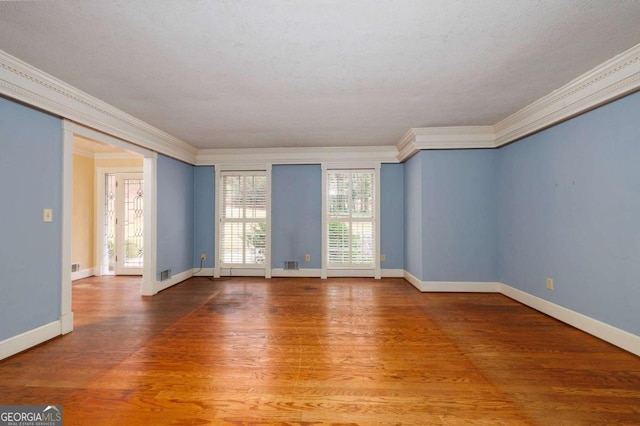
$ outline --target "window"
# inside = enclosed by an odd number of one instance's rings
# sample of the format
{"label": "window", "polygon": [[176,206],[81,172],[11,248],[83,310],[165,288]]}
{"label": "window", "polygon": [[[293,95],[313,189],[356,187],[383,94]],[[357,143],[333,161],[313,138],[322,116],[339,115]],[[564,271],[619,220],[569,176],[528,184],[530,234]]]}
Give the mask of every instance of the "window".
{"label": "window", "polygon": [[374,268],[375,240],[374,234],[375,226],[375,174],[373,170],[329,170],[327,174],[327,267],[359,267]]}
{"label": "window", "polygon": [[267,220],[266,195],[266,172],[223,172],[221,175],[222,183],[221,242],[220,246],[222,266],[259,266],[263,267],[266,263],[266,242]]}

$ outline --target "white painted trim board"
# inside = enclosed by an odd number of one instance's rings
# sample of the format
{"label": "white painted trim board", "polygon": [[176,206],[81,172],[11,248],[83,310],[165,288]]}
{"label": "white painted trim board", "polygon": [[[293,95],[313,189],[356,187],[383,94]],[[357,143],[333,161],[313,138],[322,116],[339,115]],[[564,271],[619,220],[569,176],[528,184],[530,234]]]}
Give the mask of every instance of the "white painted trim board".
{"label": "white painted trim board", "polygon": [[89,269],[84,269],[76,272],[72,272],[71,275],[71,281],[75,281],[81,279],[87,278],[95,275],[94,272],[94,268],[87,268]]}
{"label": "white painted trim board", "polygon": [[539,311],[545,314],[605,341],[630,352],[636,355],[640,356],[640,336],[638,336],[577,312],[553,303],[515,288],[501,282],[500,293],[512,299]]}
{"label": "white painted trim board", "polygon": [[321,268],[301,268],[297,270],[286,270],[282,268],[272,268],[271,276],[275,278],[276,277],[299,277],[316,278],[320,278],[321,274]]}
{"label": "white painted trim board", "polygon": [[44,342],[62,334],[62,323],[58,320],[22,333],[4,340],[0,342],[0,360],[7,358]]}
{"label": "white painted trim board", "polygon": [[194,269],[190,269],[182,272],[172,276],[168,279],[163,281],[154,281],[154,293],[155,294],[170,287],[180,283],[192,277]]}
{"label": "white painted trim board", "polygon": [[422,292],[482,292],[499,293],[549,316],[636,355],[640,357],[640,336],[628,332],[554,303],[522,291],[506,284],[499,282],[448,282],[422,281],[407,271],[405,271],[404,278]]}
{"label": "white painted trim board", "polygon": [[[321,277],[321,268],[301,268],[297,270],[285,270],[282,268],[271,268],[271,277],[296,277],[319,278]],[[381,269],[381,274],[382,278],[404,278],[404,270],[400,269]],[[193,268],[193,276],[198,277],[213,277],[215,269],[213,268]],[[346,277],[353,277],[353,275],[348,275],[349,270],[345,270],[345,272],[339,276]],[[370,269],[367,274],[371,275]],[[233,276],[242,276],[238,274]],[[263,276],[261,274],[254,276]]]}
{"label": "white painted trim board", "polygon": [[0,49],[0,94],[135,144],[194,165],[208,165],[224,163],[240,163],[259,160],[275,164],[317,164],[333,160],[337,155],[350,161],[364,158],[382,162],[404,162],[420,149],[441,149],[496,148],[617,99],[640,89],[640,43],[599,65],[513,114],[495,123],[483,126],[467,126],[412,128],[395,145],[379,147],[323,147],[292,149],[286,148],[242,149],[199,149],[136,118],[64,82],[5,52]]}

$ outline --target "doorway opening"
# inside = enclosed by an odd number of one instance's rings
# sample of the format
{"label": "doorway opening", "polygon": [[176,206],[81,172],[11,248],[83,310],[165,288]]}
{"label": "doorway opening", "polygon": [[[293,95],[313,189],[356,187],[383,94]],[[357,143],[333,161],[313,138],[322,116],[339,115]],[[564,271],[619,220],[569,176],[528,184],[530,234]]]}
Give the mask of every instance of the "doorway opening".
{"label": "doorway opening", "polygon": [[157,153],[117,138],[64,119],[63,126],[63,189],[62,238],[61,333],[65,334],[73,330],[72,291],[72,281],[93,276],[103,276],[104,245],[109,246],[105,239],[105,175],[114,168],[118,181],[117,173],[133,173],[133,175],[123,175],[123,214],[130,216],[122,220],[129,225],[124,227],[118,240],[113,240],[114,255],[126,260],[123,271],[114,270],[113,274],[120,273],[140,276],[140,295],[149,296],[157,293],[155,280],[156,258],[156,181]]}

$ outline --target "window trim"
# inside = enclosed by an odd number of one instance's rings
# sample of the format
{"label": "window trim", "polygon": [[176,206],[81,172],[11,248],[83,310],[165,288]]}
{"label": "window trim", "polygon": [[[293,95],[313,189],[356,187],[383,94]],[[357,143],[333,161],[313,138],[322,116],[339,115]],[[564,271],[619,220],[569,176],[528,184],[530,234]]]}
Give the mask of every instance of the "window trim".
{"label": "window trim", "polygon": [[[260,276],[264,275],[265,278],[271,278],[271,186],[272,178],[272,164],[266,164],[239,165],[214,164],[215,188],[215,197],[214,221],[215,225],[214,238],[214,246],[215,250],[213,274],[213,278],[219,278],[224,271],[227,275],[236,274],[241,275]],[[251,265],[240,264],[236,267],[232,264],[222,264],[221,235],[222,237],[221,229],[222,217],[221,210],[223,205],[222,194],[222,178],[223,174],[234,174],[253,175],[263,173],[266,178],[265,198],[266,206],[266,221],[265,264]],[[263,274],[258,272],[264,270]]]}
{"label": "window trim", "polygon": [[[361,163],[321,163],[322,173],[321,203],[322,213],[322,245],[321,278],[326,279],[329,275],[334,276],[362,276],[366,274],[376,279],[381,279],[380,254],[380,183],[380,173],[381,163],[377,162],[363,162]],[[330,171],[352,171],[373,171],[374,175],[374,212],[373,216],[374,238],[374,257],[373,266],[368,265],[364,266],[351,265],[339,266],[328,264],[328,225],[329,221],[328,202],[328,176]]]}

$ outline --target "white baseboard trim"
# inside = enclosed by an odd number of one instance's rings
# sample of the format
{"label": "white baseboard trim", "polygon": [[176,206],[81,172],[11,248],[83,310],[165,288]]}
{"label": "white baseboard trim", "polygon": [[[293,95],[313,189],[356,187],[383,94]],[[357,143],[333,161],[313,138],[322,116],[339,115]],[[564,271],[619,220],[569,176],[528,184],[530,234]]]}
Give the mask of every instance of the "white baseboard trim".
{"label": "white baseboard trim", "polygon": [[220,276],[237,277],[249,276],[250,277],[265,277],[265,272],[266,272],[264,268],[226,268],[222,267],[220,270]]}
{"label": "white baseboard trim", "polygon": [[81,279],[90,277],[95,275],[94,270],[94,268],[90,268],[86,269],[71,273],[71,280],[73,281]]}
{"label": "white baseboard trim", "polygon": [[321,269],[308,268],[304,268],[296,270],[285,270],[282,268],[272,268],[272,277],[300,277],[319,278],[321,274]]}
{"label": "white baseboard trim", "polygon": [[501,282],[448,282],[422,281],[405,270],[404,278],[421,292],[481,292],[500,293],[516,301],[539,311],[556,319],[634,354],[640,356],[640,336],[633,334],[600,321],[515,288]]}
{"label": "white baseboard trim", "polygon": [[0,342],[0,360],[11,356],[49,340],[61,334],[61,322],[58,320],[1,341]]}
{"label": "white baseboard trim", "polygon": [[422,281],[407,271],[404,271],[404,278],[422,292],[476,292],[499,293],[500,289],[501,283],[497,282],[462,282],[428,281]]}
{"label": "white baseboard trim", "polygon": [[193,269],[189,269],[189,270],[179,273],[173,276],[166,280],[162,281],[156,281],[154,284],[154,295],[161,291],[172,286],[177,284],[192,277],[193,275]]}
{"label": "white baseboard trim", "polygon": [[60,324],[61,329],[60,330],[62,335],[67,334],[73,331],[74,323],[73,325],[74,317],[74,313],[72,312],[68,312],[68,313],[61,315]]}
{"label": "white baseboard trim", "polygon": [[193,276],[202,277],[202,276],[211,277],[214,275],[214,268],[194,268],[193,271]]}
{"label": "white baseboard trim", "polygon": [[406,272],[402,269],[381,269],[381,277],[384,278],[404,278],[404,272]]}
{"label": "white baseboard trim", "polygon": [[[296,270],[285,270],[282,268],[272,268],[271,273],[272,277],[300,277],[317,278],[321,277],[321,269],[317,268],[303,268]],[[331,277],[373,277],[374,270],[329,270],[327,274]],[[264,272],[260,269],[231,269],[231,276],[264,276]],[[381,276],[384,278],[404,278],[404,269],[381,269]],[[193,272],[193,276],[213,276],[214,272],[214,268],[194,268]],[[229,276],[229,268],[221,268],[221,276]]]}
{"label": "white baseboard trim", "polygon": [[404,270],[404,274],[403,275],[405,279],[417,289],[422,292],[421,285],[422,281],[406,270]]}
{"label": "white baseboard trim", "polygon": [[[303,268],[296,270],[285,270],[282,268],[272,268],[271,273],[273,277],[309,277],[307,278],[321,277],[321,269],[317,268]],[[373,270],[334,270],[329,276],[337,277],[349,277],[364,276],[369,277],[373,276]],[[264,276],[264,272],[260,269],[231,269],[231,276]],[[405,270],[401,269],[381,269],[381,276],[384,278],[403,278]],[[193,268],[193,276],[205,276],[209,277],[214,275],[214,268]],[[227,267],[220,270],[222,276],[229,276]]]}
{"label": "white baseboard trim", "polygon": [[630,352],[636,355],[640,356],[640,336],[635,335],[582,314],[522,291],[501,282],[501,293],[510,298],[581,330],[598,338]]}
{"label": "white baseboard trim", "polygon": [[496,282],[453,282],[431,281],[422,282],[423,290],[421,291],[436,292],[471,292],[494,293],[500,293],[500,283]]}
{"label": "white baseboard trim", "polygon": [[327,269],[327,278],[336,277],[365,277],[374,278],[375,274],[375,269]]}

